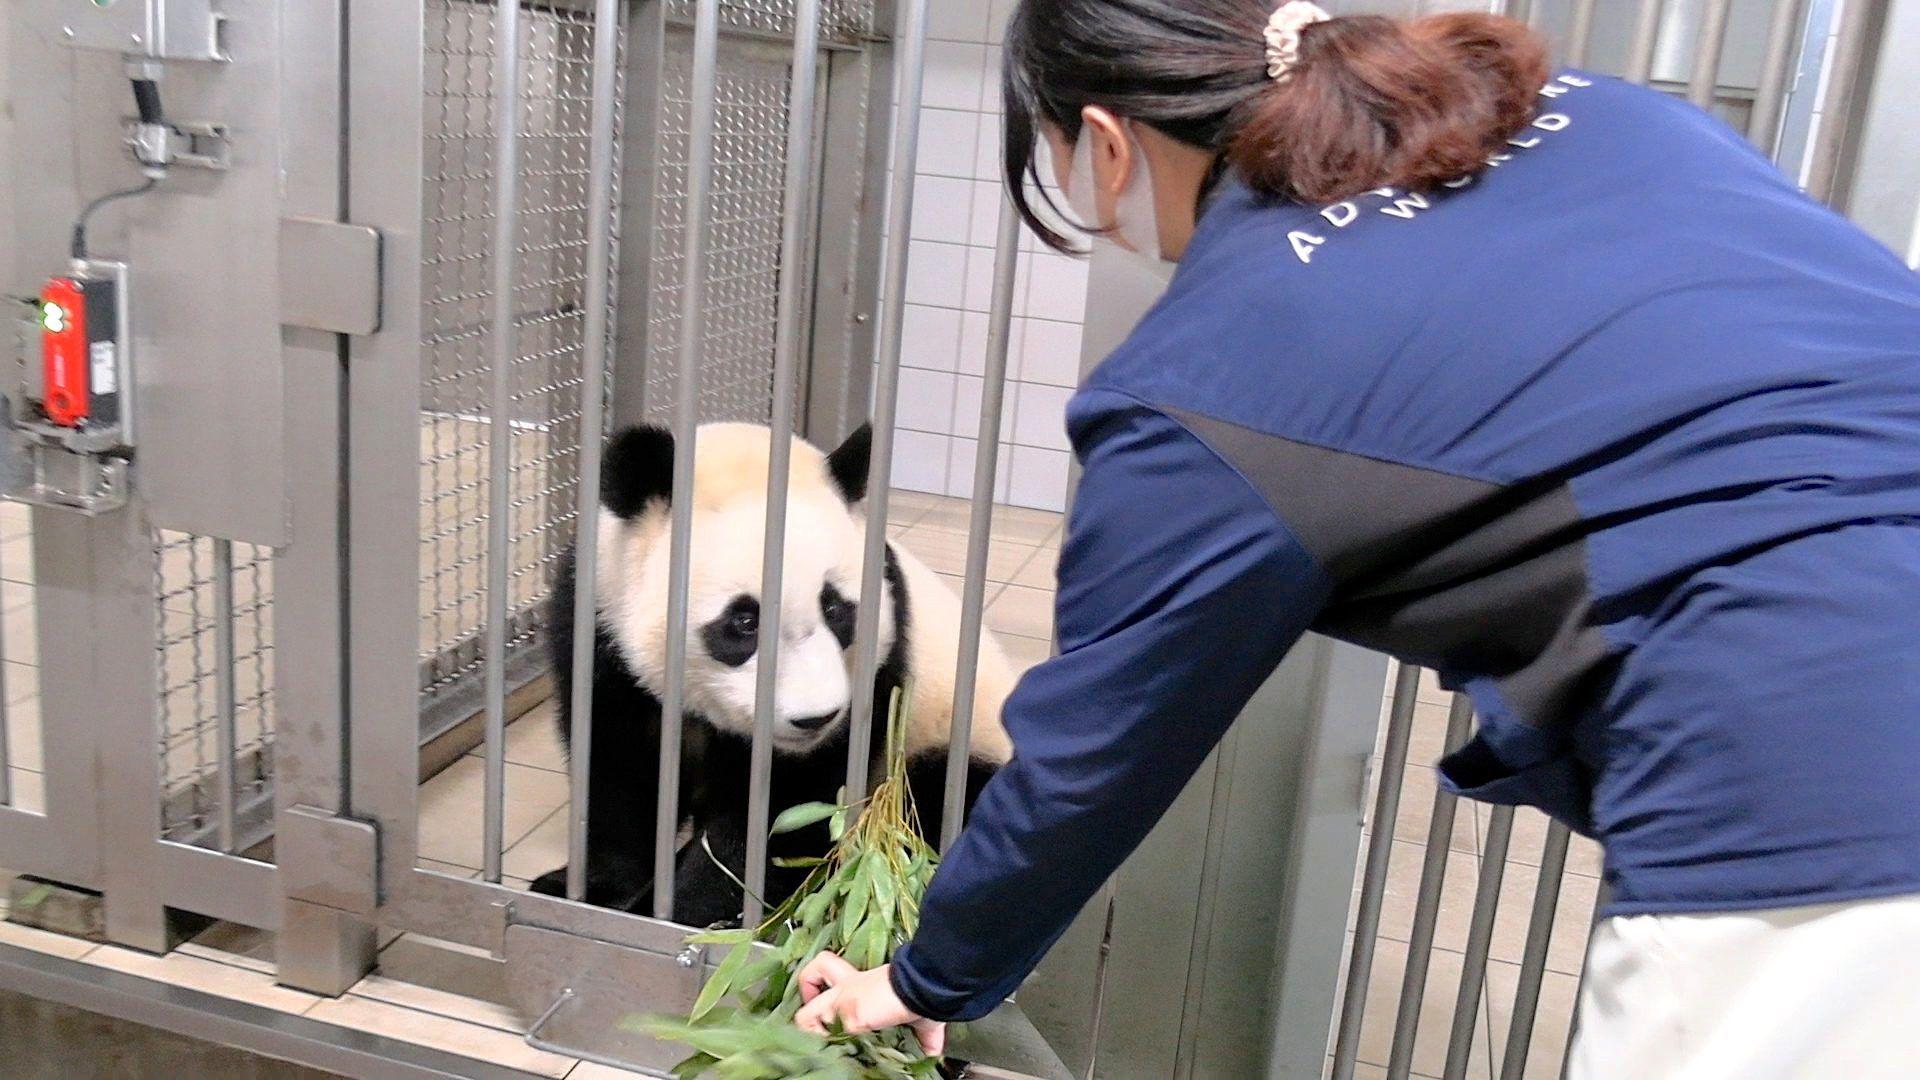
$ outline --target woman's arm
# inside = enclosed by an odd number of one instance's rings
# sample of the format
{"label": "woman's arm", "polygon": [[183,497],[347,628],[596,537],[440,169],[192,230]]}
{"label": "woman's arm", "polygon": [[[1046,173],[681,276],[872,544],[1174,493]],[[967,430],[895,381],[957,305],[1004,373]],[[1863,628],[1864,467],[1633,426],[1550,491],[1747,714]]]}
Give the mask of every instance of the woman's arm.
{"label": "woman's arm", "polygon": [[918,936],[894,958],[891,984],[907,1007],[921,1016],[954,1021],[982,1017],[1013,991],[1107,878],[1145,837],[1326,600],[1331,584],[1253,487],[1194,436],[1160,412],[1111,393],[1087,392],[1076,398],[1070,425],[1085,469],[1062,559],[1058,613],[1061,654],[1030,672],[1007,703],[1005,717],[1016,756],[985,789],[963,834],[940,870],[925,900]]}

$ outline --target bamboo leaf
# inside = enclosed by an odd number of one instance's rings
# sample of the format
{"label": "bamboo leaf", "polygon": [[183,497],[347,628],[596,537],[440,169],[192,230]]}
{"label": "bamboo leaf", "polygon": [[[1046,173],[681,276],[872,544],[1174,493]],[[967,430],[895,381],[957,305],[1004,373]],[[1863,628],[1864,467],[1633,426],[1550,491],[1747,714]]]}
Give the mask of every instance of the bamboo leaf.
{"label": "bamboo leaf", "polygon": [[785,868],[800,868],[821,866],[826,864],[830,861],[825,857],[810,856],[806,857],[776,857],[771,860],[774,865]]}
{"label": "bamboo leaf", "polygon": [[791,832],[828,819],[840,811],[840,807],[828,803],[818,802],[801,804],[791,807],[784,811],[776,818],[769,831],[772,836]]}
{"label": "bamboo leaf", "polygon": [[877,861],[871,854],[862,854],[851,867],[853,875],[846,904],[842,911],[840,922],[842,939],[851,942],[855,932],[861,925],[866,916],[873,894],[873,869]]}
{"label": "bamboo leaf", "polygon": [[[702,989],[689,1015],[690,1019],[696,1022],[703,1018],[732,990],[735,979],[746,966],[753,951],[751,946],[736,946],[728,955]],[[707,1050],[725,1057],[726,1053],[713,1051],[697,1043],[692,1043],[699,1049]]]}

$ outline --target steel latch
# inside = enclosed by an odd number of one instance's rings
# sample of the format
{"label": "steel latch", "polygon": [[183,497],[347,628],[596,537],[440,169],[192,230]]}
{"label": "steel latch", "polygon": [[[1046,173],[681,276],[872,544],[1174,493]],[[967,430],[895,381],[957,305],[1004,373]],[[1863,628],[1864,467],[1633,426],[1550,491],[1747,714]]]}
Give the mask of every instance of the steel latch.
{"label": "steel latch", "polygon": [[376,332],[381,326],[383,244],[380,232],[370,227],[319,219],[297,217],[280,220],[279,267],[280,320],[284,325],[344,334],[366,335]]}
{"label": "steel latch", "polygon": [[276,861],[285,895],[297,900],[358,915],[372,915],[379,904],[378,862],[379,834],[377,825],[315,807],[299,805],[280,813],[276,829]]}

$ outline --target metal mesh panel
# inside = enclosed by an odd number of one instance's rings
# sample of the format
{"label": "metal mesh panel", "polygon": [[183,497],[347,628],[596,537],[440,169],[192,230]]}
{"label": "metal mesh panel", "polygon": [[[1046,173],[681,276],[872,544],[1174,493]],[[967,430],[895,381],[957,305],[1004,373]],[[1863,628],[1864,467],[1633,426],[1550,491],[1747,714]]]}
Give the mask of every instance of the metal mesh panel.
{"label": "metal mesh panel", "polygon": [[[734,30],[791,37],[794,26],[794,0],[720,0],[718,6],[723,27]],[[873,37],[877,32],[875,0],[826,0],[821,5],[820,19],[822,40],[838,43],[851,44]],[[668,14],[677,21],[691,21],[695,14],[695,0],[669,0]]]}
{"label": "metal mesh panel", "polygon": [[[490,332],[494,61],[492,6],[462,0],[428,0],[426,52],[421,467],[421,658],[423,694],[434,696],[479,668],[484,624],[488,489]],[[523,17],[518,223],[515,300],[517,334],[510,430],[511,546],[510,648],[519,651],[531,643],[552,567],[573,535],[584,314],[593,32],[590,11],[563,6],[530,6]]]}
{"label": "metal mesh panel", "polygon": [[[703,420],[767,422],[771,416],[772,370],[779,288],[789,66],[785,59],[727,50],[717,71],[716,126],[699,412]],[[679,368],[679,303],[686,225],[686,180],[689,148],[691,61],[687,38],[673,37],[663,60],[658,177],[655,194],[649,348],[646,400],[655,419],[668,418]]]}
{"label": "metal mesh panel", "polygon": [[272,630],[273,550],[244,543],[232,543],[231,611],[220,610],[213,538],[164,531],[156,537],[158,751],[163,779],[162,829],[165,837],[192,842],[210,838],[216,810],[215,779],[219,769],[219,635],[222,618],[230,622],[233,640],[236,805],[244,819],[250,804],[257,809],[270,802],[276,720]]}

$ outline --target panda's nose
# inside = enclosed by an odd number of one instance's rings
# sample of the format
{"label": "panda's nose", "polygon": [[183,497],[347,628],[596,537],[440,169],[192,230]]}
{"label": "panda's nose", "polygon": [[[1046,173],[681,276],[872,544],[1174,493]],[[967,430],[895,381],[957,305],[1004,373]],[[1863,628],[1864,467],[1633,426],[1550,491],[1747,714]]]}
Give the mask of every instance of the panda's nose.
{"label": "panda's nose", "polygon": [[840,711],[807,717],[795,718],[788,721],[795,729],[809,732],[818,731],[827,727],[840,717]]}

